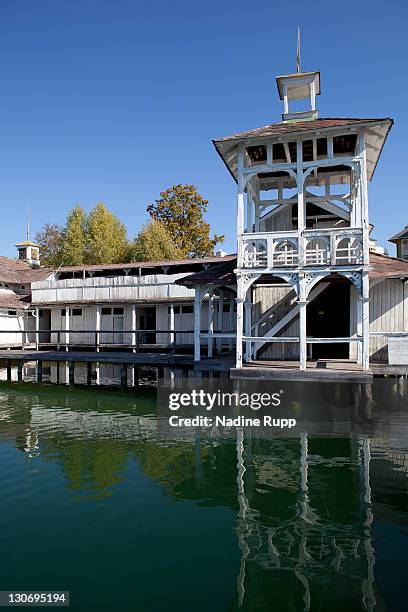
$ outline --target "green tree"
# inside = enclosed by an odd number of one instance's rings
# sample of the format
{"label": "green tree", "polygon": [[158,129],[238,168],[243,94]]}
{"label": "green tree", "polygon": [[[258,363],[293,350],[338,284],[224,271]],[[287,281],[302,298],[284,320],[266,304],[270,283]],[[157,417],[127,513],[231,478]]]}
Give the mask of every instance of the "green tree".
{"label": "green tree", "polygon": [[128,259],[130,261],[158,261],[182,259],[182,256],[169,233],[164,224],[159,221],[152,220],[145,225],[130,245]]}
{"label": "green tree", "polygon": [[223,243],[224,235],[215,235],[211,239],[209,224],[205,221],[204,216],[208,207],[208,201],[201,196],[193,185],[184,185],[180,184],[173,186],[160,194],[160,198],[147,206],[147,210],[153,219],[162,222],[165,226],[182,256],[192,258],[212,255],[215,247],[219,243]]}
{"label": "green tree", "polygon": [[52,268],[58,268],[62,263],[62,248],[64,240],[64,228],[61,226],[54,223],[47,223],[35,234],[35,241],[40,245],[40,257],[42,265]]}
{"label": "green tree", "polygon": [[102,202],[98,202],[88,215],[85,223],[86,235],[86,263],[90,264],[109,263],[122,263],[126,257],[128,248],[127,233],[125,225],[112,213],[107,208]]}
{"label": "green tree", "polygon": [[68,214],[65,227],[63,234],[63,242],[61,252],[61,258],[64,265],[80,265],[86,263],[87,238],[86,233],[86,215],[81,206],[77,205]]}

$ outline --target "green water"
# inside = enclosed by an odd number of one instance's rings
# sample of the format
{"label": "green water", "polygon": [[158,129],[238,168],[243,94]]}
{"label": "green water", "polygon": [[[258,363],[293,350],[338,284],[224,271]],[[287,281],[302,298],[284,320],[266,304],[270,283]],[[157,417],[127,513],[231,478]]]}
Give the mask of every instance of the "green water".
{"label": "green water", "polygon": [[[243,433],[228,441],[201,437],[193,441],[159,441],[156,433],[155,393],[71,389],[49,386],[1,384],[0,389],[0,590],[70,590],[72,610],[154,611],[303,611],[406,610],[406,580],[408,565],[408,442],[401,415],[385,437],[354,436],[350,439],[251,439]],[[396,405],[404,412],[406,405],[393,382],[381,381],[375,386],[374,401],[387,403],[391,416]]]}

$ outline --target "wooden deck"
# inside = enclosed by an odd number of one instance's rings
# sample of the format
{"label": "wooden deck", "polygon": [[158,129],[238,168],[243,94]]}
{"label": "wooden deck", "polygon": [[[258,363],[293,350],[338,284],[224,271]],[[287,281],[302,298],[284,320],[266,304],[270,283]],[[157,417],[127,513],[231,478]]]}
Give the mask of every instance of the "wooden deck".
{"label": "wooden deck", "polygon": [[394,366],[383,363],[370,363],[370,371],[363,371],[357,363],[346,360],[317,360],[315,361],[307,361],[307,370],[300,370],[297,361],[258,361],[247,364],[241,369],[231,368],[231,378],[236,378],[275,380],[320,381],[333,381],[371,383],[374,377],[395,376],[408,376],[408,365]]}
{"label": "wooden deck", "polygon": [[231,368],[231,378],[239,379],[289,380],[325,382],[329,381],[348,382],[357,382],[370,383],[373,379],[373,375],[372,371],[364,371],[356,363],[345,360],[318,360],[314,361],[307,361],[307,370],[300,370],[299,365],[297,361],[258,361],[247,364],[241,369]]}
{"label": "wooden deck", "polygon": [[0,362],[9,361],[40,361],[45,362],[49,361],[70,362],[93,362],[119,364],[132,364],[146,366],[178,366],[180,367],[193,365],[193,356],[180,354],[157,352],[152,353],[114,352],[72,351],[47,351],[25,350],[0,350]]}
{"label": "wooden deck", "polygon": [[[374,377],[408,377],[408,365],[393,366],[383,363],[371,363],[369,371],[363,371],[359,365],[348,360],[325,360],[307,361],[307,370],[300,370],[298,361],[257,361],[245,364],[243,368],[234,368],[234,356],[230,354],[221,355],[203,359],[195,364],[193,355],[164,352],[128,352],[65,351],[47,350],[43,351],[10,349],[0,351],[0,367],[6,367],[9,371],[13,364],[18,366],[21,379],[21,370],[23,362],[37,362],[38,367],[45,362],[68,362],[73,371],[76,363],[88,363],[88,370],[94,364],[100,363],[121,365],[124,370],[128,366],[158,368],[159,374],[166,368],[180,369],[182,376],[187,376],[194,370],[197,376],[219,374],[235,379],[279,380],[366,383],[371,383]],[[42,366],[37,380],[41,382]]]}

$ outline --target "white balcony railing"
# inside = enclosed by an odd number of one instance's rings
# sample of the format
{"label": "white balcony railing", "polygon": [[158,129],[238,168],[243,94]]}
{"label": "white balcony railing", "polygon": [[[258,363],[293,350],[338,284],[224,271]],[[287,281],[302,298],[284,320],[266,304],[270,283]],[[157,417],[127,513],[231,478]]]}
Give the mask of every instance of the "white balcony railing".
{"label": "white balcony railing", "polygon": [[250,233],[242,235],[242,241],[238,266],[246,268],[291,268],[313,266],[341,266],[358,265],[363,263],[363,237],[362,230],[358,228],[344,228],[340,229],[318,230],[305,230],[300,237],[296,231],[264,233]]}

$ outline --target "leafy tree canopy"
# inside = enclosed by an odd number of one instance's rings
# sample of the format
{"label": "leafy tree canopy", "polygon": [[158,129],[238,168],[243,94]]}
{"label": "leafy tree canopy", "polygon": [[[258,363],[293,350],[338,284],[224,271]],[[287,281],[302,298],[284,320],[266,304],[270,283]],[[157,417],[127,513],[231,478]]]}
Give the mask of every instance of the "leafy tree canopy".
{"label": "leafy tree canopy", "polygon": [[87,264],[112,263],[120,263],[124,261],[126,256],[128,246],[126,226],[101,202],[98,202],[88,215],[85,224],[86,246],[86,254],[85,259]]}
{"label": "leafy tree canopy", "polygon": [[63,232],[62,259],[64,265],[80,265],[86,263],[87,248],[86,215],[81,206],[77,205],[69,213],[67,217],[65,227]]}
{"label": "leafy tree canopy", "polygon": [[129,250],[129,261],[158,261],[182,259],[182,255],[176,246],[172,237],[162,222],[154,220],[152,220],[145,225],[130,245]]}
{"label": "leafy tree canopy", "polygon": [[40,246],[41,263],[45,266],[53,268],[56,268],[60,266],[62,262],[62,248],[64,237],[64,229],[61,225],[47,223],[43,227],[35,236],[35,240]]}
{"label": "leafy tree canopy", "polygon": [[128,253],[128,245],[126,227],[102,202],[98,202],[94,208],[87,215],[81,206],[77,205],[68,213],[64,227],[54,224],[47,224],[34,236],[40,247],[40,257],[42,264],[54,268],[62,265],[73,265],[115,263],[127,262]]}
{"label": "leafy tree canopy", "polygon": [[160,198],[147,206],[147,210],[153,219],[163,223],[171,236],[182,257],[205,257],[213,254],[215,246],[224,241],[224,235],[215,235],[210,238],[210,227],[204,218],[209,203],[201,196],[193,185],[185,185],[179,184],[171,187],[160,194]]}

